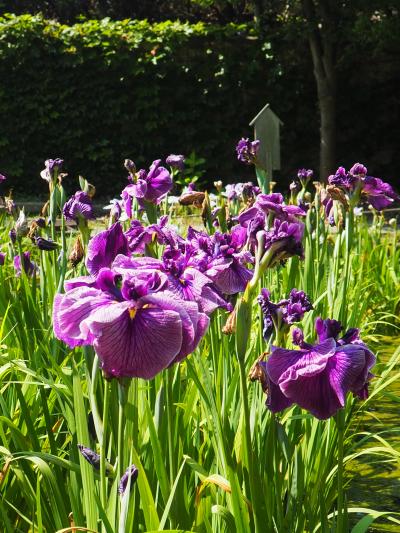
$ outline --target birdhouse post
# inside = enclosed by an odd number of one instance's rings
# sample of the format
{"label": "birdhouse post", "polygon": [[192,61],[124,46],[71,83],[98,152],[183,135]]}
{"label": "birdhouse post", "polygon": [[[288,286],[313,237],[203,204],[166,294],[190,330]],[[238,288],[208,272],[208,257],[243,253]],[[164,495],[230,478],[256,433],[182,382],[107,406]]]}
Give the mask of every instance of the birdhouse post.
{"label": "birdhouse post", "polygon": [[[280,155],[280,127],[284,124],[279,118],[270,108],[269,104],[266,104],[254,118],[249,125],[254,127],[254,138],[260,140],[260,145],[257,157],[267,176],[260,185],[265,193],[270,193],[270,184],[272,180],[274,170],[280,170],[281,166]],[[260,182],[259,174],[257,173],[258,178]]]}

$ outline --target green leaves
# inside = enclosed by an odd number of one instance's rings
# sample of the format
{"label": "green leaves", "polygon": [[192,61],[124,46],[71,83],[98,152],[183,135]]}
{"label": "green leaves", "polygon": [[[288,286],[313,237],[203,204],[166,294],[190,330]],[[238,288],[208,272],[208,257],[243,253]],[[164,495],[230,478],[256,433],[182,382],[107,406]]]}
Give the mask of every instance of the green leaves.
{"label": "green leaves", "polygon": [[[61,155],[66,161],[65,169],[70,176],[82,174],[95,184],[99,194],[115,194],[124,181],[123,159],[130,156],[140,168],[159,156],[167,156],[169,152],[179,150],[188,157],[190,175],[201,178],[206,158],[211,174],[231,173],[235,162],[230,143],[221,144],[220,138],[240,138],[242,127],[249,122],[248,102],[260,101],[265,94],[263,85],[269,78],[265,70],[265,62],[257,41],[244,38],[252,32],[248,26],[233,24],[223,27],[202,23],[192,24],[176,21],[153,24],[145,20],[89,20],[69,26],[46,20],[39,15],[9,16],[0,18],[0,78],[6,80],[0,91],[0,137],[2,172],[18,180],[11,185],[27,193],[38,194],[39,172],[46,157]],[[260,83],[252,84],[256,76]]]}

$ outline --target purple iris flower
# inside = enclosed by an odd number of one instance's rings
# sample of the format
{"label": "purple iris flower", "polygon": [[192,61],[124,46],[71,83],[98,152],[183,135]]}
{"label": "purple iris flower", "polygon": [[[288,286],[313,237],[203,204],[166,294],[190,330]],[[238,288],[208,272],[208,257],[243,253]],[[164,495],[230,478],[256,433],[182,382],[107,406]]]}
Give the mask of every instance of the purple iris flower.
{"label": "purple iris flower", "polygon": [[138,477],[139,471],[137,467],[133,464],[127,468],[127,469],[121,478],[118,487],[118,492],[121,496],[125,493],[128,483],[130,477],[131,479],[131,486],[135,483]]}
{"label": "purple iris flower", "polygon": [[286,305],[284,309],[283,316],[284,320],[289,324],[301,321],[303,318],[305,313],[313,309],[311,302],[308,296],[304,291],[298,290],[294,288],[290,292],[289,298]]}
{"label": "purple iris flower", "polygon": [[304,254],[302,243],[302,239],[304,231],[304,224],[299,221],[291,222],[275,218],[272,229],[264,232],[264,245],[265,253],[269,253],[270,257],[268,263],[269,267],[282,262],[295,255],[297,255],[301,258],[303,258]]}
{"label": "purple iris flower", "polygon": [[234,184],[227,184],[225,188],[225,194],[228,200],[231,201],[238,199],[238,195],[236,189],[236,185]]}
{"label": "purple iris flower", "polygon": [[212,255],[209,259],[205,273],[214,283],[218,290],[224,294],[231,295],[245,290],[247,284],[253,276],[253,271],[246,267],[246,264],[255,262],[252,255],[249,251],[244,251],[243,247],[247,239],[247,233],[245,229],[238,225],[231,229],[231,233],[223,233],[216,232],[212,237],[211,241],[213,245]]}
{"label": "purple iris flower", "polygon": [[367,175],[367,169],[362,163],[355,163],[348,173],[344,167],[339,167],[335,174],[328,178],[329,183],[342,189],[346,192],[352,192],[356,187],[367,201],[377,210],[381,210],[391,205],[394,201],[400,198],[394,191],[390,184],[383,181],[379,178],[372,177]]}
{"label": "purple iris flower", "polygon": [[45,166],[44,170],[42,170],[40,174],[43,179],[50,183],[56,179],[62,168],[64,161],[59,158],[53,159],[49,159],[45,161]]}
{"label": "purple iris flower", "polygon": [[353,191],[358,180],[359,181],[357,176],[347,173],[345,167],[339,167],[334,175],[330,175],[328,178],[328,183],[331,185],[335,185],[347,191]]}
{"label": "purple iris flower", "polygon": [[13,262],[14,266],[17,276],[21,275],[22,270],[29,276],[33,276],[37,269],[36,264],[30,260],[30,251],[25,251],[27,252],[23,252],[22,261],[21,265],[21,259],[20,255],[16,255]]}
{"label": "purple iris flower", "polygon": [[366,196],[367,200],[375,209],[379,211],[386,208],[391,205],[394,201],[399,199],[399,197],[394,191],[390,184],[383,182],[380,178],[376,178],[371,176],[366,176],[363,181],[362,194]]}
{"label": "purple iris flower", "polygon": [[272,214],[276,217],[282,220],[296,221],[296,216],[305,216],[306,212],[302,207],[294,205],[285,205],[283,197],[280,193],[273,193],[271,194],[259,194],[253,206],[241,213],[238,218],[240,224],[246,227],[251,220],[256,217],[261,212],[267,217]]}
{"label": "purple iris flower", "polygon": [[119,221],[120,218],[122,213],[122,209],[121,202],[115,199],[112,199],[110,203],[111,206],[110,211],[110,217],[111,221],[115,222]]}
{"label": "purple iris flower", "polygon": [[3,266],[5,262],[5,260],[6,254],[2,252],[0,252],[0,266]]}
{"label": "purple iris flower", "polygon": [[254,259],[251,253],[243,249],[247,239],[247,234],[245,229],[238,225],[233,227],[230,233],[224,233],[217,232],[211,237],[207,234],[189,227],[186,247],[191,249],[189,264],[204,273],[207,277],[211,279],[218,291],[224,294],[229,295],[244,291],[248,281],[252,278],[253,271],[244,266],[249,263],[253,263]]}
{"label": "purple iris flower", "polygon": [[367,174],[367,169],[363,164],[359,163],[355,163],[351,168],[349,172],[352,176],[356,176],[362,178],[364,178]]}
{"label": "purple iris flower", "polygon": [[53,323],[56,336],[72,347],[92,343],[100,359],[102,368],[108,377],[140,377],[149,380],[166,367],[181,360],[194,351],[209,325],[208,317],[199,311],[197,303],[178,299],[175,294],[167,290],[168,280],[165,274],[155,271],[126,271],[122,274],[118,274],[108,269],[101,269],[96,280],[96,286],[79,285],[63,294],[56,294],[53,311]]}
{"label": "purple iris flower", "polygon": [[155,240],[160,244],[175,246],[179,242],[183,242],[183,238],[179,236],[173,227],[167,225],[168,223],[168,216],[162,216],[157,224],[153,224],[148,226],[143,226],[141,222],[135,219],[131,221],[131,226],[125,233],[128,240],[129,249],[132,253],[137,254],[144,253],[146,246]]}
{"label": "purple iris flower", "polygon": [[156,204],[158,204],[161,200],[172,188],[173,184],[171,176],[167,169],[161,166],[160,167],[161,160],[155,160],[151,166],[148,173],[142,169],[137,172],[133,179],[133,183],[130,184],[123,190],[121,195],[124,201],[126,210],[130,219],[132,215],[131,210],[131,198],[136,198],[141,206],[143,206],[144,201]]}
{"label": "purple iris flower", "polygon": [[136,270],[153,271],[155,270],[163,272],[167,277],[168,281],[168,290],[175,294],[177,298],[187,301],[196,302],[200,311],[209,315],[218,307],[222,307],[231,311],[231,306],[222,298],[218,291],[214,286],[211,279],[190,264],[191,257],[190,252],[184,253],[177,249],[166,248],[161,260],[156,259],[149,257],[129,258],[122,255],[117,257],[112,266],[113,270],[123,275],[124,271]]}
{"label": "purple iris flower", "polygon": [[227,184],[225,188],[225,194],[228,200],[231,201],[236,200],[243,199],[243,201],[248,201],[248,200],[256,197],[261,191],[259,187],[254,185],[252,182],[247,182],[245,183]]}
{"label": "purple iris flower", "polygon": [[251,141],[247,138],[242,138],[238,143],[236,147],[237,156],[238,160],[247,164],[253,164],[256,160],[257,155],[259,148],[260,142],[259,140]]}
{"label": "purple iris flower", "polygon": [[288,350],[274,347],[272,353],[267,362],[261,364],[266,373],[269,383],[269,393],[267,401],[267,405],[271,411],[277,412],[295,403],[320,419],[326,419],[334,415],[338,409],[344,407],[347,393],[351,392],[362,399],[366,399],[368,395],[368,383],[372,376],[370,370],[375,363],[376,358],[366,345],[359,340],[359,333],[357,329],[350,329],[341,339],[336,340],[342,325],[336,321],[330,320],[323,320],[319,318],[316,322],[316,328],[319,333],[319,344],[311,345],[304,343],[302,334],[300,330],[296,330],[296,343],[303,347],[299,350]]}
{"label": "purple iris flower", "polygon": [[299,179],[303,181],[307,181],[311,179],[313,176],[313,170],[309,169],[301,168],[303,169],[299,169],[297,175]]}
{"label": "purple iris flower", "polygon": [[113,261],[118,254],[128,254],[128,239],[124,234],[121,226],[119,222],[116,222],[108,229],[95,235],[88,243],[86,266],[90,274],[97,275],[101,268],[110,267]]}
{"label": "purple iris flower", "polygon": [[263,335],[267,341],[276,328],[286,332],[289,330],[290,325],[303,319],[305,313],[313,309],[312,305],[309,298],[305,292],[292,289],[288,299],[284,299],[274,304],[270,299],[270,292],[266,289],[262,289],[260,294],[257,299],[262,311],[264,324]]}
{"label": "purple iris flower", "polygon": [[86,192],[82,191],[77,191],[64,205],[63,209],[63,213],[64,217],[68,220],[73,220],[78,221],[80,218],[85,219],[92,219],[96,217],[94,217],[92,201],[90,196]]}
{"label": "purple iris flower", "polygon": [[171,154],[166,159],[166,163],[173,168],[174,168],[182,172],[184,170],[184,166],[185,158],[183,155],[179,155]]}

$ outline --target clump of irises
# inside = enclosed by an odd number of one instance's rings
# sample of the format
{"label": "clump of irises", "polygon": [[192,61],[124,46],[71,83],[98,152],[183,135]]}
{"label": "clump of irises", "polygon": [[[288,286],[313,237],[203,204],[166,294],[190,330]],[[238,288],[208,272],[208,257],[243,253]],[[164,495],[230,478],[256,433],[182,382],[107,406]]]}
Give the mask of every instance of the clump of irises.
{"label": "clump of irises", "polygon": [[[243,461],[252,480],[256,467],[252,455],[247,373],[256,339],[265,351],[252,370],[266,394],[266,415],[275,421],[284,410],[303,409],[321,421],[335,416],[341,440],[344,432],[340,420],[350,394],[357,400],[366,400],[376,357],[347,320],[315,318],[320,312],[318,299],[313,302],[298,283],[291,282],[285,295],[280,286],[268,286],[271,272],[302,261],[307,255],[304,236],[318,237],[309,231],[311,217],[323,210],[329,223],[337,223],[339,209],[350,214],[364,200],[378,211],[393,204],[398,198],[390,185],[368,175],[366,167],[358,163],[347,172],[342,166],[329,178],[327,186],[317,185],[314,198],[309,190],[314,171],[305,168],[299,169],[288,198],[274,190],[258,160],[259,142],[242,139],[236,148],[239,161],[256,166],[258,182],[216,183],[217,195],[212,197],[205,191],[196,191],[193,182],[180,194],[180,206],[191,205],[202,208],[203,228],[189,226],[184,232],[173,225],[167,195],[177,188],[174,177],[184,169],[184,156],[172,154],[164,161],[157,159],[147,169],[138,169],[132,160],[126,159],[127,183],[118,199],[112,201],[108,220],[102,230],[92,235],[94,189],[86,180],[80,179],[80,189],[69,200],[64,197],[62,159],[47,160],[41,175],[49,184],[50,203],[43,216],[29,222],[22,211],[13,215],[9,247],[17,277],[35,277],[38,271],[36,257],[46,257],[58,286],[53,305],[53,325],[55,336],[71,348],[92,346],[104,378],[104,404],[108,407],[108,391],[110,382],[117,387],[120,406],[119,433],[125,412],[127,384],[137,379],[152,380],[161,373],[166,393],[170,393],[170,371],[179,372],[179,365],[194,353],[204,340],[209,329],[214,338],[218,327],[234,337],[234,353],[224,353],[228,365],[238,365],[243,407]],[[116,491],[123,497],[136,481],[140,469],[118,458],[112,467],[105,458],[105,442],[99,442],[100,454],[81,444],[79,452],[101,476],[120,480]],[[70,228],[79,232],[71,248],[65,237]],[[103,503],[107,491],[106,482],[102,479],[100,495]],[[34,261],[26,247],[26,238],[34,245]],[[258,498],[250,484],[247,496],[254,502]],[[0,252],[0,267],[6,263],[8,254]],[[256,308],[263,335],[257,335]],[[315,319],[315,328],[311,334],[307,326]],[[346,217],[347,229],[352,223],[351,217]],[[118,451],[123,446],[118,436]],[[86,360],[90,351],[84,348]]]}

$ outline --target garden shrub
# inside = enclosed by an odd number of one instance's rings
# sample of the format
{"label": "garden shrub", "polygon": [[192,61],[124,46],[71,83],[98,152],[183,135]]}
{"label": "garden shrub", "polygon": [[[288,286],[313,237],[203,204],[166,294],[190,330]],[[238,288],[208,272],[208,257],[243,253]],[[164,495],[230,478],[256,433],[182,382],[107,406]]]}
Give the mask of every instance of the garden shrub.
{"label": "garden shrub", "polygon": [[146,164],[156,157],[164,157],[173,152],[189,154],[193,149],[206,160],[214,177],[229,176],[235,163],[234,146],[241,133],[246,133],[248,122],[266,100],[265,84],[268,77],[265,54],[246,26],[232,25],[220,27],[198,23],[167,22],[152,24],[146,21],[89,20],[70,26],[30,15],[8,15],[0,19],[0,76],[3,82],[0,92],[0,164],[2,171],[14,179],[14,185],[28,193],[37,192],[37,176],[47,157],[63,157],[66,161],[67,171],[72,175],[80,173],[95,183],[100,193],[109,192],[117,180],[124,180],[123,159],[129,157],[139,165]]}

